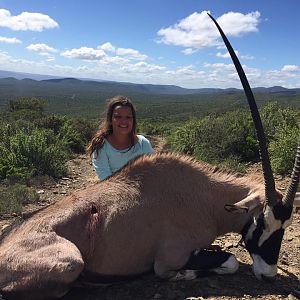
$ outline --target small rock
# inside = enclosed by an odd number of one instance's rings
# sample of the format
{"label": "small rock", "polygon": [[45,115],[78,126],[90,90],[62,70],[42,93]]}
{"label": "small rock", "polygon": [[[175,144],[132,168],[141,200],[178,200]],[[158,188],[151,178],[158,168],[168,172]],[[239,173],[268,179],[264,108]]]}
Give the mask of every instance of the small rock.
{"label": "small rock", "polygon": [[63,190],[59,192],[61,193],[59,194],[67,194],[67,192]]}
{"label": "small rock", "polygon": [[44,194],[46,192],[44,190],[40,190],[36,192],[39,194]]}
{"label": "small rock", "polygon": [[63,177],[60,179],[65,180],[69,180],[71,179],[67,177]]}
{"label": "small rock", "polygon": [[226,242],[224,246],[224,247],[228,249],[234,247],[233,243],[230,242]]}
{"label": "small rock", "polygon": [[2,226],[1,231],[8,227],[9,225],[10,224],[6,224]]}

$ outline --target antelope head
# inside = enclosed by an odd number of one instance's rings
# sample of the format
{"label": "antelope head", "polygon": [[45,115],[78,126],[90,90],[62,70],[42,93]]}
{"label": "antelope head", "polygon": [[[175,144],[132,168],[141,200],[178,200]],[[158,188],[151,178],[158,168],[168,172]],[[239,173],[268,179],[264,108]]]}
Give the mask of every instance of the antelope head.
{"label": "antelope head", "polygon": [[[215,24],[229,52],[243,86],[250,108],[255,127],[258,140],[264,178],[265,188],[265,198],[263,210],[244,227],[242,234],[246,247],[250,254],[253,260],[253,270],[257,278],[268,277],[274,277],[277,273],[277,263],[283,236],[286,228],[291,224],[292,220],[293,204],[299,182],[300,174],[300,139],[299,139],[293,172],[291,177],[291,181],[287,190],[283,197],[275,190],[275,183],[268,153],[266,139],[258,109],[251,89],[243,69],[232,47],[220,26],[212,16],[208,14]],[[241,207],[240,203],[224,207],[228,210],[241,210],[248,211],[245,207]]]}

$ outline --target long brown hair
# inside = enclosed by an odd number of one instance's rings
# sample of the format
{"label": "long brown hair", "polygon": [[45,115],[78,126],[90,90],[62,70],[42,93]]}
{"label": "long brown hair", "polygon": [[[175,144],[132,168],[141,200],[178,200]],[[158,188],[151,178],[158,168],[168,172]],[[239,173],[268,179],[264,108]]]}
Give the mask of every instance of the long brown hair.
{"label": "long brown hair", "polygon": [[99,129],[94,136],[89,144],[87,148],[87,153],[91,156],[94,151],[96,151],[96,155],[98,155],[99,151],[103,146],[105,138],[109,136],[113,132],[112,123],[112,117],[115,107],[119,106],[123,106],[130,107],[132,112],[133,120],[133,125],[130,137],[131,142],[131,146],[133,146],[135,142],[136,136],[136,111],[134,106],[130,99],[125,96],[119,95],[114,97],[107,100],[107,106],[106,117],[100,124]]}

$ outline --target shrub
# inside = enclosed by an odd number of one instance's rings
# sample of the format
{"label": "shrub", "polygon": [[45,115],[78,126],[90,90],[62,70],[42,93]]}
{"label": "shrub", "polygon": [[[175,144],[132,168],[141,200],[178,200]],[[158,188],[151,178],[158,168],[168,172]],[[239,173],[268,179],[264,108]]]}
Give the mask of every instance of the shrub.
{"label": "shrub", "polygon": [[30,177],[37,175],[42,175],[47,174],[54,177],[60,177],[66,175],[67,170],[65,164],[67,158],[67,154],[62,147],[60,143],[51,131],[35,129],[29,134],[23,130],[19,130],[16,134],[10,137],[8,144],[8,148],[0,148],[2,154],[0,162],[0,173],[2,179],[14,176],[21,179],[27,179]]}
{"label": "shrub", "polygon": [[298,116],[297,112],[287,107],[280,106],[278,102],[270,102],[264,106],[261,112],[262,118],[263,123],[266,135],[269,140],[271,140],[275,137],[277,130],[283,127],[292,128],[298,127]]}
{"label": "shrub", "polygon": [[43,128],[52,130],[55,133],[53,134],[58,134],[66,121],[67,120],[66,117],[57,115],[49,115],[51,116],[46,116],[43,118],[42,118],[36,122],[37,127],[41,127]]}
{"label": "shrub", "polygon": [[274,138],[269,145],[269,149],[271,160],[271,164],[274,172],[278,174],[285,175],[291,174],[293,168],[296,151],[299,133],[298,127],[288,127],[286,126],[279,129],[278,128]]}
{"label": "shrub", "polygon": [[255,136],[253,125],[251,121],[250,114],[242,111],[236,111],[234,112],[228,112],[222,115],[214,115],[208,116],[200,120],[196,120],[190,121],[173,131],[173,132],[169,139],[170,144],[174,150],[193,155],[197,158],[211,163],[220,162],[232,156],[241,161],[248,161],[258,159],[258,147]]}
{"label": "shrub", "polygon": [[97,129],[97,122],[95,121],[83,118],[73,118],[75,119],[71,119],[70,121],[74,129],[79,135],[81,139],[82,140],[87,144],[93,137]]}
{"label": "shrub", "polygon": [[26,185],[14,184],[16,185],[11,185],[7,187],[3,186],[0,186],[0,195],[1,193],[0,202],[0,214],[20,213],[23,205],[31,203],[35,203],[39,201],[39,196],[36,191],[32,188],[25,186]]}
{"label": "shrub", "polygon": [[63,147],[71,154],[71,152],[78,153],[84,153],[85,151],[85,142],[81,137],[79,133],[75,130],[71,123],[72,122],[66,122],[62,127],[58,135],[58,139],[59,139],[62,146]]}

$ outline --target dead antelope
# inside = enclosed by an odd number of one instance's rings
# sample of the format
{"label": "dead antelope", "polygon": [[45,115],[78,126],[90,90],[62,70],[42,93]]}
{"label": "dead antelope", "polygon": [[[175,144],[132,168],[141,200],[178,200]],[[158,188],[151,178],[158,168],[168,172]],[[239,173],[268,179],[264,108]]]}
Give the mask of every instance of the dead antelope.
{"label": "dead antelope", "polygon": [[[230,232],[237,232],[242,234],[246,247],[253,259],[253,271],[258,278],[275,276],[278,257],[285,228],[291,223],[293,204],[299,180],[300,166],[300,143],[297,152],[291,183],[284,197],[276,191],[260,117],[249,85],[241,66],[221,28],[213,18],[233,59],[248,99],[258,135],[264,175],[264,184],[248,176],[240,177],[225,173],[188,157],[175,154],[157,154],[138,158],[113,176],[86,189],[76,192],[33,216],[3,239],[0,245],[0,289],[4,297],[20,299],[46,299],[64,295],[80,275],[87,277],[92,275],[100,278],[141,274],[153,269],[159,277],[174,279],[194,279],[201,268],[213,269],[216,273],[231,273],[236,271],[238,266],[237,260],[231,255],[220,256],[220,252],[203,252],[194,250],[207,248],[217,236]],[[212,258],[212,263],[206,264],[203,256]]]}

